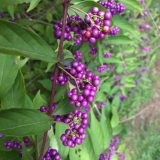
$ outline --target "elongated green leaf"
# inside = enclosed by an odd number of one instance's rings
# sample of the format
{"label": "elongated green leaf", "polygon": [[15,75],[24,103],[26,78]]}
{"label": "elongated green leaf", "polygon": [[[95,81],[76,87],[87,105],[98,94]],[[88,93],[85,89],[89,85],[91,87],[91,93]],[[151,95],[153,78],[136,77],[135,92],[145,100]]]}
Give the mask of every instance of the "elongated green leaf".
{"label": "elongated green leaf", "polygon": [[104,11],[106,11],[106,8],[105,8],[101,5],[98,3],[94,1],[88,0],[84,1],[82,1],[78,2],[73,5],[72,6],[72,7],[76,7],[77,8],[82,9],[82,11],[88,11],[94,7],[95,7],[95,6]]}
{"label": "elongated green leaf", "polygon": [[30,5],[27,11],[30,11],[36,7],[40,1],[41,0],[0,0],[0,5],[1,3],[0,8],[0,9],[4,9],[8,7],[11,7],[12,5],[12,7],[18,4],[26,3],[30,3]]}
{"label": "elongated green leaf", "polygon": [[30,6],[29,7],[27,11],[28,12],[32,10],[37,6],[40,1],[41,0],[31,0]]}
{"label": "elongated green leaf", "polygon": [[21,159],[19,157],[19,153],[16,151],[0,151],[0,159],[3,160],[16,160]]}
{"label": "elongated green leaf", "polygon": [[92,136],[93,135],[89,134],[89,130],[86,131],[87,135],[87,139],[83,141],[85,142],[82,143],[82,148],[85,148],[85,146],[87,150],[90,158],[92,160],[97,160],[96,157],[94,150],[94,146],[93,148],[94,143],[93,145],[91,138]]}
{"label": "elongated green leaf", "polygon": [[108,148],[109,145],[112,138],[112,131],[111,124],[109,118],[105,116],[105,108],[103,108],[102,111],[101,120],[100,118],[100,123],[102,130],[104,138],[104,149]]}
{"label": "elongated green leaf", "polygon": [[126,32],[127,31],[133,34],[133,35],[137,35],[139,33],[135,30],[134,26],[129,23],[124,17],[120,16],[114,16],[113,19],[114,25],[119,27],[121,29],[125,31]]}
{"label": "elongated green leaf", "polygon": [[9,91],[4,98],[1,99],[1,108],[3,109],[16,108],[25,107],[25,102],[26,96],[25,98],[26,93],[25,89],[24,82],[22,75],[19,73],[12,88]]}
{"label": "elongated green leaf", "polygon": [[44,105],[47,106],[47,102],[46,101],[42,96],[39,90],[33,100],[33,104],[35,109],[38,109],[39,107]]}
{"label": "elongated green leaf", "polygon": [[60,138],[61,136],[65,131],[68,127],[67,125],[59,124],[61,123],[56,123],[55,132],[56,130],[55,134],[56,140],[57,140],[59,153],[61,154],[62,159],[65,159],[67,156],[69,152],[69,148],[64,146],[61,141]]}
{"label": "elongated green leaf", "polygon": [[124,4],[128,9],[132,10],[136,10],[140,12],[141,13],[142,13],[142,9],[140,4],[141,3],[136,0],[118,0],[123,3],[124,3]]}
{"label": "elongated green leaf", "polygon": [[15,56],[5,55],[0,54],[0,99],[6,95],[7,93],[11,88],[14,83],[15,80],[18,73],[18,65],[16,63]]}
{"label": "elongated green leaf", "polygon": [[118,127],[117,126],[119,123],[119,118],[118,113],[116,107],[113,106],[112,109],[112,113],[111,124],[112,128]]}
{"label": "elongated green leaf", "polygon": [[91,141],[93,145],[94,153],[95,151],[95,157],[96,155],[95,159],[98,159],[100,154],[103,150],[104,139],[102,129],[99,122],[98,121],[95,116],[93,111],[91,111],[91,125],[89,129],[88,128],[89,133],[91,136]]}
{"label": "elongated green leaf", "polygon": [[32,135],[46,131],[50,126],[51,124],[51,118],[46,115],[47,114],[42,113],[37,110],[25,109],[11,109],[9,110],[4,110],[0,112],[0,133],[1,133],[8,136],[23,136]]}
{"label": "elongated green leaf", "polygon": [[0,20],[0,53],[6,54],[17,55],[28,57],[34,59],[40,60],[48,62],[52,62],[55,63],[56,61],[55,55],[51,47],[42,39],[37,35],[34,33],[23,28],[18,25],[13,23]]}
{"label": "elongated green leaf", "polygon": [[69,104],[67,100],[68,99],[62,99],[58,104],[55,110],[54,109],[54,114],[61,115],[63,115],[71,112],[76,109],[75,108],[74,106]]}
{"label": "elongated green leaf", "polygon": [[129,37],[122,35],[118,36],[112,36],[107,39],[107,42],[110,44],[116,45],[129,44],[133,44],[133,42]]}
{"label": "elongated green leaf", "polygon": [[84,18],[86,16],[86,12],[87,12],[93,8],[94,6],[95,8],[95,6],[104,11],[106,11],[106,10],[103,6],[96,2],[94,1],[89,0],[85,1],[81,1],[76,3],[74,3],[74,6],[73,4],[69,10],[69,13],[70,15],[75,13],[75,12],[82,18]]}

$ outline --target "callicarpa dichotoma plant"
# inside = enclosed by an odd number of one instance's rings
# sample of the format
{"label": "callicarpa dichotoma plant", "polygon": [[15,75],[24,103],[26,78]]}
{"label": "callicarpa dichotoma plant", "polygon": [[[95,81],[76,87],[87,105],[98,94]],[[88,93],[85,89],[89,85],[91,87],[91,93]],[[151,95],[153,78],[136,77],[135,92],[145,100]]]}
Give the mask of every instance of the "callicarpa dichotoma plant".
{"label": "callicarpa dichotoma plant", "polygon": [[123,105],[137,88],[141,89],[141,78],[146,76],[143,73],[148,71],[147,66],[152,56],[143,55],[143,52],[150,52],[151,48],[141,45],[140,42],[148,43],[147,37],[141,37],[141,32],[145,30],[149,31],[151,27],[141,26],[138,22],[132,23],[136,17],[142,14],[142,9],[140,3],[135,0],[131,1],[113,0],[100,1],[90,0],[86,1],[82,0],[50,0],[42,1],[38,0],[8,1],[0,0],[1,4],[0,9],[0,98],[0,159],[7,160],[98,160],[126,159],[128,155],[126,150],[123,143],[119,145],[119,140],[115,135],[119,134],[122,128],[119,122],[119,111]]}

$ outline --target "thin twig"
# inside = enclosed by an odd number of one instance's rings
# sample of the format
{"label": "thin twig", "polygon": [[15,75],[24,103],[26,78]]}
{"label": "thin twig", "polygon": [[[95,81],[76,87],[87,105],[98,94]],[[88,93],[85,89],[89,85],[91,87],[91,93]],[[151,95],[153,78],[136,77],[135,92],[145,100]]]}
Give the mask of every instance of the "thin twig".
{"label": "thin twig", "polygon": [[79,87],[77,83],[77,78],[76,78],[73,76],[62,67],[59,65],[57,66],[64,72],[70,76],[75,82],[77,88],[80,93],[80,91]]}
{"label": "thin twig", "polygon": [[139,116],[143,113],[148,109],[151,107],[147,107],[145,108],[136,114],[126,119],[119,121],[119,123],[124,123],[132,120]]}
{"label": "thin twig", "polygon": [[[66,24],[67,19],[67,15],[69,4],[67,4],[71,1],[69,0],[63,0],[64,7],[63,20],[62,25],[63,23],[62,30],[62,34],[60,40],[59,49],[58,47],[57,63],[59,63],[61,61],[63,48],[64,36]],[[52,83],[52,88],[49,104],[49,108],[48,115],[51,116],[52,112],[52,107],[56,91],[56,81],[58,77],[59,69],[56,64],[53,74],[54,78],[54,79]],[[44,132],[42,145],[41,148],[39,160],[42,160],[43,158],[44,151],[47,139],[48,131]]]}

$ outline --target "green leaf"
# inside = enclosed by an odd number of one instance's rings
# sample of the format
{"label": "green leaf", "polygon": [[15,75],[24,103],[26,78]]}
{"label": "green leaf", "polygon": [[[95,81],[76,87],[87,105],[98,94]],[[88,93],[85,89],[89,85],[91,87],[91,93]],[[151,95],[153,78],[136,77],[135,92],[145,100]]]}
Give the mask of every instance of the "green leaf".
{"label": "green leaf", "polygon": [[104,149],[108,148],[109,145],[112,138],[112,129],[111,124],[108,116],[107,118],[105,115],[105,108],[102,108],[102,113],[100,121],[100,123],[102,130],[104,138]]}
{"label": "green leaf", "polygon": [[42,96],[40,92],[41,91],[38,91],[34,99],[33,100],[33,104],[35,109],[38,109],[39,107],[44,105],[47,106],[47,102],[45,100]]}
{"label": "green leaf", "polygon": [[82,144],[82,148],[86,148],[88,152],[90,159],[91,160],[97,160],[96,157],[94,150],[92,141],[91,140],[92,135],[88,133],[90,132],[87,130],[86,134],[87,132],[87,139],[84,140]]}
{"label": "green leaf", "polygon": [[58,86],[57,88],[57,92],[55,96],[54,100],[56,103],[65,98],[67,93],[66,86]]}
{"label": "green leaf", "polygon": [[[90,156],[88,155],[91,153],[88,152],[86,147],[88,146],[82,145],[84,146],[80,145],[82,146],[77,146],[73,149],[70,150],[69,155],[70,160],[76,160],[74,159],[79,160],[90,160]],[[94,160],[93,158],[92,160]]]}
{"label": "green leaf", "polygon": [[32,0],[29,7],[27,11],[28,12],[32,10],[39,4],[40,0]]}
{"label": "green leaf", "polygon": [[100,154],[103,150],[104,148],[103,149],[104,139],[102,129],[100,124],[96,118],[93,111],[89,112],[91,113],[91,124],[89,130],[88,128],[89,133],[91,136],[91,141],[93,145],[94,153],[95,151],[95,157],[96,155],[95,159],[98,159]]}
{"label": "green leaf", "polygon": [[111,124],[112,128],[114,128],[118,126],[119,122],[119,118],[118,113],[116,107],[113,106],[112,109],[112,113]]}
{"label": "green leaf", "polygon": [[76,109],[75,108],[75,107],[69,104],[67,99],[62,99],[58,104],[56,109],[54,110],[54,114],[57,115],[63,115],[71,112]]}
{"label": "green leaf", "polygon": [[0,9],[4,9],[8,7],[17,5],[18,4],[26,3],[30,3],[30,5],[27,11],[30,11],[36,7],[40,1],[41,0],[0,0],[0,5],[1,3]]}
{"label": "green leaf", "polygon": [[16,151],[0,151],[0,159],[3,160],[16,160],[21,159],[19,157],[19,153]]}
{"label": "green leaf", "polygon": [[25,88],[24,81],[23,77],[21,73],[19,73],[12,88],[9,91],[4,98],[1,99],[1,107],[2,109],[17,108],[25,107],[26,96],[26,92]]}
{"label": "green leaf", "polygon": [[15,80],[18,73],[18,69],[19,69],[18,65],[16,63],[15,56],[5,55],[0,54],[0,98],[4,97],[11,88],[14,83]]}
{"label": "green leaf", "polygon": [[97,7],[101,10],[104,11],[106,11],[106,8],[105,8],[101,5],[98,3],[94,1],[86,0],[88,1],[82,1],[75,3],[73,3],[75,4],[71,6],[71,9],[75,11],[81,18],[84,18],[86,14],[85,12],[87,12],[92,9],[92,8],[96,6]]}
{"label": "green leaf", "polygon": [[124,3],[125,6],[129,9],[134,11],[135,10],[140,11],[138,12],[142,13],[142,9],[140,4],[141,3],[136,0],[124,0],[126,1],[122,0],[118,0],[123,3]]}
{"label": "green leaf", "polygon": [[55,130],[55,135],[58,145],[58,150],[63,160],[64,159],[67,157],[67,156],[69,152],[69,148],[64,146],[61,141],[60,138],[61,136],[65,131],[68,127],[67,125],[59,124],[61,123],[56,123]]}
{"label": "green leaf", "polygon": [[136,35],[139,33],[135,30],[134,26],[129,23],[124,17],[120,16],[113,16],[113,19],[112,17],[114,25],[117,26],[121,29],[125,31],[126,33],[128,31],[129,32],[133,34],[133,35],[137,34]]}
{"label": "green leaf", "polygon": [[42,39],[36,34],[26,29],[21,27],[18,25],[14,23],[4,21],[0,20],[0,53],[6,54],[17,55],[28,57],[32,59],[41,60],[43,61],[56,63],[56,56],[53,51],[51,47]]}
{"label": "green leaf", "polygon": [[52,119],[48,116],[46,114],[42,113],[37,110],[27,109],[8,109],[10,110],[6,110],[0,111],[0,133],[1,133],[7,136],[23,136],[32,135],[44,132],[45,131],[49,128],[52,122]]}
{"label": "green leaf", "polygon": [[52,85],[52,83],[50,79],[45,79],[37,81],[46,89],[46,90],[51,91]]}
{"label": "green leaf", "polygon": [[133,42],[129,37],[122,35],[118,35],[120,36],[112,36],[108,38],[107,39],[107,43],[115,45],[123,45],[126,44],[124,45],[128,44],[132,44]]}

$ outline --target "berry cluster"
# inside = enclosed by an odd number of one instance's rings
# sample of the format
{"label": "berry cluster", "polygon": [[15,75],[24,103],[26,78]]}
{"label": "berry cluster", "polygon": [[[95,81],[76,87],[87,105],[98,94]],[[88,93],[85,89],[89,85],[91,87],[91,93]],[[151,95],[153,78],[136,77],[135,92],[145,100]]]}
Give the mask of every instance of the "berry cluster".
{"label": "berry cluster", "polygon": [[[74,39],[75,44],[77,45],[81,44],[82,40],[82,34],[81,36],[83,28],[85,28],[86,25],[80,17],[75,15],[73,15],[71,16],[67,19],[67,24],[65,30],[64,36],[65,40],[70,41]],[[54,34],[57,39],[61,39],[60,38],[62,34],[62,21],[59,22],[55,24],[54,25],[54,30],[55,30]],[[72,35],[73,32],[73,37]]]}
{"label": "berry cluster", "polygon": [[19,156],[22,157],[22,143],[23,143],[25,147],[29,147],[31,143],[30,138],[28,137],[23,137],[23,139],[20,143],[20,141],[13,140],[12,142],[12,140],[8,140],[3,143],[5,144],[3,144],[6,149],[9,150],[17,150],[19,152]]}
{"label": "berry cluster", "polygon": [[113,54],[109,52],[105,52],[104,55],[105,58],[110,58],[112,55]]}
{"label": "berry cluster", "polygon": [[117,35],[120,31],[121,30],[117,27],[113,27],[115,28],[111,28],[110,31],[110,35],[113,36]]}
{"label": "berry cluster", "polygon": [[[40,112],[46,112],[46,114],[49,110],[49,107],[45,106],[41,106],[39,109]],[[56,106],[57,105],[53,104],[52,105],[51,107],[52,111],[55,110]]]}
{"label": "berry cluster", "polygon": [[[68,97],[71,105],[75,105],[78,109],[83,109],[83,108],[87,111],[91,110],[90,109],[89,103],[94,101],[94,98],[96,94],[97,88],[100,83],[100,79],[98,75],[93,75],[92,71],[88,70],[84,64],[80,61],[77,61],[77,60],[73,62],[68,66],[66,68],[65,66],[64,73],[60,74],[60,75],[58,78],[58,83],[61,85],[63,85],[67,83],[68,81],[74,85],[74,89],[73,87],[67,94]],[[77,51],[76,53],[79,53],[77,54],[81,53]]]}
{"label": "berry cluster", "polygon": [[[64,36],[65,40],[69,41],[74,40],[74,45],[79,45],[83,43],[84,42],[89,42],[91,46],[91,48],[93,44],[97,42],[97,40],[103,39],[107,36],[105,35],[114,35],[118,34],[120,30],[119,29],[118,27],[111,28],[111,21],[112,15],[122,13],[125,9],[124,5],[121,3],[117,3],[113,1],[105,2],[100,1],[99,3],[109,10],[105,12],[99,9],[98,7],[94,7],[89,11],[85,17],[84,21],[77,15],[73,15],[68,18],[67,20],[67,24],[65,30]],[[54,34],[57,39],[61,39],[60,38],[62,34],[62,21],[58,22],[59,23],[54,24]],[[95,49],[91,49],[91,54],[95,54],[96,52],[96,50]]]}
{"label": "berry cluster", "polygon": [[69,129],[66,129],[65,133],[61,135],[61,140],[64,146],[67,146],[72,148],[83,143],[81,142],[86,138],[85,129],[87,127],[88,121],[88,114],[86,113],[84,113],[78,110],[75,110],[75,111],[66,115],[62,116],[53,115],[54,120],[60,122],[62,122],[69,125]]}
{"label": "berry cluster", "polygon": [[57,151],[58,150],[53,149],[50,147],[48,147],[48,148],[45,155],[44,154],[43,160],[61,160],[61,156],[60,155]]}
{"label": "berry cluster", "polygon": [[4,142],[4,147],[9,150],[14,150],[12,149],[21,150],[22,148],[22,146],[20,142],[16,141],[12,141],[8,140],[9,141]]}
{"label": "berry cluster", "polygon": [[118,158],[122,160],[126,160],[126,157],[124,153],[122,152],[118,152],[116,148],[118,146],[119,142],[119,138],[114,136],[112,140],[112,142],[109,147],[105,152],[100,154],[99,160],[112,160],[113,156],[116,155],[117,155]]}
{"label": "berry cluster", "polygon": [[95,42],[100,39],[104,39],[105,38],[108,33],[109,35],[111,25],[111,21],[110,21],[112,17],[112,15],[110,11],[105,12],[100,10],[96,7],[94,7],[89,13],[88,11],[88,15],[85,17],[85,21],[88,25],[88,26],[84,31],[83,29],[83,34],[86,40],[91,44],[97,43]]}
{"label": "berry cluster", "polygon": [[99,5],[100,4],[107,9],[109,9],[112,14],[115,15],[120,14],[125,11],[126,8],[125,7],[123,3],[119,3],[114,0],[109,0],[107,1],[99,1]]}

